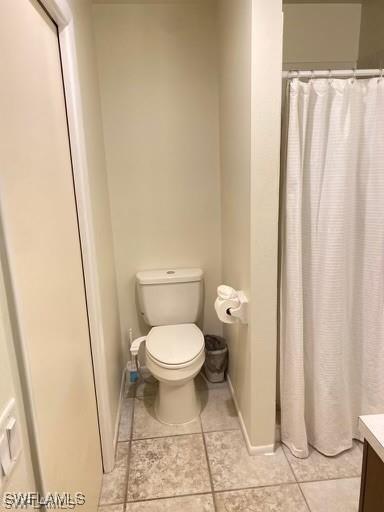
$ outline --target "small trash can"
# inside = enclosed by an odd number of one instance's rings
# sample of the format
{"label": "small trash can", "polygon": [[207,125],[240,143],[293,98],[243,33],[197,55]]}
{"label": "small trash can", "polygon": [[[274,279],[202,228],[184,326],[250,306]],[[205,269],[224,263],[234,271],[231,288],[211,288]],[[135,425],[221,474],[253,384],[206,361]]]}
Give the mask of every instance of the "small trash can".
{"label": "small trash can", "polygon": [[225,339],[219,336],[213,335],[205,335],[205,354],[204,373],[209,382],[216,383],[225,381],[225,373],[227,369],[228,361],[228,348]]}

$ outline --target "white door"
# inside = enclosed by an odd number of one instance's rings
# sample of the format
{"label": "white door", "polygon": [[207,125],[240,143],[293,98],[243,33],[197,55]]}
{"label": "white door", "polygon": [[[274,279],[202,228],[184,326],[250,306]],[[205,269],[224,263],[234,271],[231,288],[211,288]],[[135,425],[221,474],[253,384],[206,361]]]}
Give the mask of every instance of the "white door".
{"label": "white door", "polygon": [[[38,487],[35,480],[35,474],[32,459],[33,459],[29,443],[23,397],[16,355],[14,348],[12,331],[8,305],[5,289],[2,268],[0,268],[0,415],[9,407],[9,403],[14,400],[16,405],[14,411],[16,416],[17,426],[22,448],[18,459],[13,469],[6,477],[0,477],[0,496],[7,492],[32,492],[36,491]],[[0,510],[5,510],[3,509],[0,504]]]}
{"label": "white door", "polygon": [[1,68],[0,93],[0,202],[10,269],[23,345],[26,357],[36,425],[38,450],[44,488],[45,492],[83,492],[86,496],[86,505],[80,508],[85,511],[96,511],[99,488],[102,472],[100,444],[80,243],[71,162],[57,29],[37,1],[23,0],[1,0],[0,13],[0,46]]}

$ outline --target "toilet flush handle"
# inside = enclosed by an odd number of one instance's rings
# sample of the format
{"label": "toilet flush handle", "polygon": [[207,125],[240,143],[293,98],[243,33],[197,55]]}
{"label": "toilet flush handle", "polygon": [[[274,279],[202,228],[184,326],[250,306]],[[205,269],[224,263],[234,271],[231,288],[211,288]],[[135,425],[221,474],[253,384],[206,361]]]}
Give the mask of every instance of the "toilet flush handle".
{"label": "toilet flush handle", "polygon": [[133,340],[130,347],[130,351],[133,357],[135,357],[137,356],[142,342],[143,342],[146,340],[146,336],[142,336]]}

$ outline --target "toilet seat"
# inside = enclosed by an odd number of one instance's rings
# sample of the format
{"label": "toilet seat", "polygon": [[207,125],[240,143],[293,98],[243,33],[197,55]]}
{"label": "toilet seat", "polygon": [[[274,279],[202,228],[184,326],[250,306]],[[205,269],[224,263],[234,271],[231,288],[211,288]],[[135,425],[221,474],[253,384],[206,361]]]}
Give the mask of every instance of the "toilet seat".
{"label": "toilet seat", "polygon": [[204,336],[200,329],[194,324],[178,324],[174,325],[159,326],[152,328],[146,339],[146,348],[147,356],[151,359],[158,365],[165,368],[174,369],[182,368],[193,364],[195,360],[199,358],[204,350]]}

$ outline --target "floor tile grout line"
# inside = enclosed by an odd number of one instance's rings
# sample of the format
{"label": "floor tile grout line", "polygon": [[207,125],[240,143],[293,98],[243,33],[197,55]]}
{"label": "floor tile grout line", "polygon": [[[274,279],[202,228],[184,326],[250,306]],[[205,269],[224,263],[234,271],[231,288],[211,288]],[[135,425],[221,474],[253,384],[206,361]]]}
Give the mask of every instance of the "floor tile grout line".
{"label": "floor tile grout line", "polygon": [[147,498],[143,498],[136,500],[131,500],[124,503],[120,501],[106,503],[100,506],[103,507],[108,507],[114,505],[120,505],[154,501],[158,500],[173,499],[184,497],[205,496],[218,494],[222,494],[232,492],[236,492],[252,490],[256,490],[274,487],[287,486],[295,486],[299,484],[294,481],[290,482],[283,482],[257,486],[238,487],[234,488],[223,489],[205,492],[200,492],[183,494],[162,496],[160,497]]}
{"label": "floor tile grout line", "polygon": [[242,487],[238,487],[223,489],[219,489],[214,491],[214,493],[219,494],[219,493],[236,492],[246,490],[255,490],[265,488],[283,486],[294,486],[309,483],[318,483],[335,480],[344,480],[357,478],[359,477],[344,477],[346,478],[340,477],[342,478],[328,479],[320,480],[304,481],[302,482],[295,479],[295,480],[287,482],[277,482],[269,484],[261,485],[257,486],[257,485]]}
{"label": "floor tile grout line", "polygon": [[[135,500],[131,500],[126,503],[137,503],[143,501],[153,501],[163,499],[167,499],[183,497],[203,495],[220,494],[231,492],[237,492],[251,490],[256,490],[275,487],[290,486],[296,486],[300,484],[294,480],[289,482],[280,482],[257,486],[236,487],[234,488],[220,489],[211,491],[203,492],[189,493],[185,494],[169,495],[160,497],[146,498],[142,498]],[[115,503],[120,505],[121,503]]]}
{"label": "floor tile grout line", "polygon": [[216,433],[227,432],[241,431],[241,428],[239,427],[237,428],[229,428],[225,429],[207,430],[203,431],[203,433],[208,434]]}
{"label": "floor tile grout line", "polygon": [[189,437],[202,435],[204,433],[200,431],[198,432],[189,433],[174,435],[169,435],[151,438],[133,439],[132,438],[132,443],[135,443],[155,440],[168,439],[184,437]]}
{"label": "floor tile grout line", "polygon": [[[127,395],[126,398],[130,398],[132,399],[136,398],[140,400],[141,400],[148,397],[155,397],[157,393],[148,392],[144,394],[134,395]],[[225,386],[215,387],[210,388],[210,387],[200,389],[196,389],[198,393],[205,393],[210,391],[219,390],[229,390],[228,385]],[[136,393],[136,388],[135,391]]]}
{"label": "floor tile grout line", "polygon": [[206,496],[212,496],[213,493],[209,491],[205,492],[201,492],[182,494],[174,495],[170,495],[158,497],[146,498],[142,498],[138,500],[131,500],[126,502],[126,505],[131,504],[135,504],[145,502],[150,502],[171,499],[183,498],[187,497]]}
{"label": "floor tile grout line", "polygon": [[296,481],[291,481],[289,482],[283,482],[264,485],[256,486],[252,486],[240,487],[224,489],[216,490],[213,492],[216,494],[220,494],[232,492],[236,492],[252,490],[256,490],[270,488],[275,487],[290,486],[294,486],[298,485]]}
{"label": "floor tile grout line", "polygon": [[319,479],[307,480],[297,480],[297,483],[301,485],[301,484],[314,483],[318,483],[330,481],[347,480],[359,478],[360,480],[361,476],[362,475],[358,475],[354,476],[348,476],[336,477]]}
{"label": "floor tile grout line", "polygon": [[[178,437],[188,435],[200,434],[204,433],[207,434],[225,432],[231,432],[241,430],[238,428],[234,429],[230,429],[218,430],[206,431],[200,430],[196,432],[187,432],[175,434],[169,434],[154,436],[148,437],[144,437],[132,438],[132,441],[141,441],[155,439],[159,439],[167,437]],[[127,442],[129,441],[124,441]]]}
{"label": "floor tile grout line", "polygon": [[112,501],[114,502],[103,503],[98,505],[98,512],[99,512],[100,509],[107,509],[112,506],[125,505],[125,502],[121,501]]}
{"label": "floor tile grout line", "polygon": [[205,434],[203,430],[203,425],[201,417],[201,415],[199,415],[199,420],[202,432],[202,438],[204,449],[207,466],[210,484],[213,503],[214,508],[215,512],[219,511],[218,510],[216,499],[214,491],[214,487],[212,473],[209,459],[207,446],[206,443]]}
{"label": "floor tile grout line", "polygon": [[281,448],[285,457],[286,460],[290,468],[295,480],[298,487],[302,496],[306,506],[309,512],[311,512],[311,509],[304,493],[297,478],[296,474],[287,456],[283,447],[283,443],[279,443],[281,444]]}

